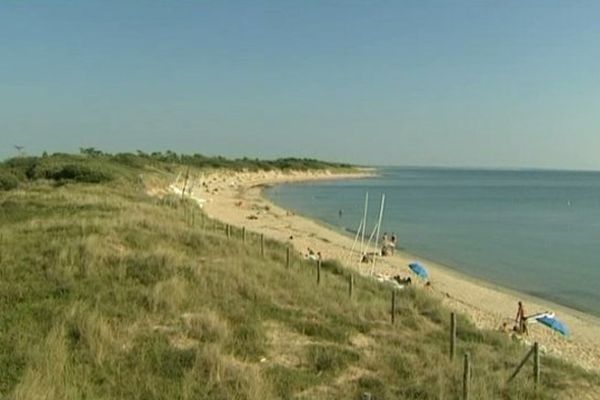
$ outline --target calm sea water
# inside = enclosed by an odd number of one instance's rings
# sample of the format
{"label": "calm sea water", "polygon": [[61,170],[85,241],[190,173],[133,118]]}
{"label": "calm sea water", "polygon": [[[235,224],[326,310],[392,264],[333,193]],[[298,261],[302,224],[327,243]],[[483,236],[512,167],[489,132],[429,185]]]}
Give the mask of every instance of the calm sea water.
{"label": "calm sea water", "polygon": [[399,238],[400,247],[410,252],[444,264],[460,272],[600,316],[600,172],[544,171],[509,171],[403,168],[382,168],[379,177],[365,179],[281,185],[267,190],[267,196],[276,203],[301,214],[321,220],[342,230],[357,229],[362,216],[365,192],[370,196],[368,227],[376,223],[381,193],[386,193],[386,203],[382,231],[395,232]]}

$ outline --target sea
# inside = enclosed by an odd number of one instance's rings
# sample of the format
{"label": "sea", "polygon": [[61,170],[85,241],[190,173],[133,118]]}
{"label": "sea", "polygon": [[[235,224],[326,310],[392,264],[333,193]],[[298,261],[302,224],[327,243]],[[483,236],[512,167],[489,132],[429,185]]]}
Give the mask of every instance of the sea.
{"label": "sea", "polygon": [[434,261],[463,274],[588,313],[600,316],[600,172],[529,170],[496,170],[384,167],[377,169],[377,176],[363,179],[320,181],[277,185],[268,189],[265,194],[272,201],[299,214],[318,220],[339,231],[354,236],[362,218],[366,192],[369,198],[367,232],[377,223],[382,193],[386,195],[381,231],[397,235],[400,248],[415,256]]}

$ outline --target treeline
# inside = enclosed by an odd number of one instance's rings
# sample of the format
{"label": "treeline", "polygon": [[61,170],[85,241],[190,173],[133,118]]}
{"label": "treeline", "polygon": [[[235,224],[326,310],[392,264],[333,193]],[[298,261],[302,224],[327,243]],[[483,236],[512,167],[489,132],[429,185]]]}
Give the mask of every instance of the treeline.
{"label": "treeline", "polygon": [[120,153],[113,155],[92,148],[81,149],[81,153],[94,157],[106,157],[118,162],[123,162],[127,164],[151,164],[156,162],[168,164],[174,164],[192,166],[200,168],[222,168],[238,170],[250,170],[250,171],[279,169],[284,170],[303,170],[320,169],[343,168],[351,168],[351,164],[327,162],[309,158],[280,158],[273,160],[261,160],[257,158],[251,159],[246,157],[235,159],[230,159],[220,156],[207,156],[200,154],[178,154],[172,151],[146,153],[138,150],[136,153]]}
{"label": "treeline", "polygon": [[256,171],[261,170],[307,170],[340,169],[352,168],[351,164],[326,162],[308,158],[281,158],[273,160],[263,160],[246,158],[230,159],[220,156],[211,157],[198,154],[178,154],[172,151],[147,153],[143,152],[110,154],[93,148],[80,148],[80,154],[55,153],[50,155],[44,152],[43,156],[24,156],[12,158],[0,163],[0,190],[8,190],[16,188],[20,183],[42,179],[58,182],[78,182],[97,183],[110,181],[120,174],[125,172],[123,168],[139,168],[154,167],[170,169],[174,166],[188,166],[197,168],[224,169]]}

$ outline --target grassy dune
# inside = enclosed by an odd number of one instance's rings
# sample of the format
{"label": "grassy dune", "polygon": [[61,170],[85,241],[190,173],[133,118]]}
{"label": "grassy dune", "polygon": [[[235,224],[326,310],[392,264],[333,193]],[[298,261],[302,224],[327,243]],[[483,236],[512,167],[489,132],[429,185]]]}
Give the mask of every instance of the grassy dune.
{"label": "grassy dune", "polygon": [[541,388],[533,388],[530,365],[508,386],[505,381],[527,350],[500,333],[479,331],[459,315],[457,360],[451,363],[447,357],[449,312],[424,291],[416,289],[398,291],[396,324],[390,325],[390,288],[356,276],[353,299],[348,296],[348,271],[336,263],[324,263],[320,286],[316,285],[316,266],[292,254],[291,268],[285,267],[285,245],[267,240],[265,256],[261,257],[258,237],[249,233],[244,243],[237,227],[228,240],[222,225],[203,216],[199,209],[174,197],[158,198],[147,196],[145,184],[151,179],[162,179],[182,166],[120,164],[112,159],[100,161],[113,178],[102,183],[77,183],[68,179],[28,178],[16,189],[0,192],[0,397],[11,399],[248,399],[291,398],[318,399],[358,399],[363,392],[371,392],[375,399],[460,399],[463,352],[469,352],[474,363],[471,399],[520,399],[591,398],[600,391],[600,377],[544,355]]}

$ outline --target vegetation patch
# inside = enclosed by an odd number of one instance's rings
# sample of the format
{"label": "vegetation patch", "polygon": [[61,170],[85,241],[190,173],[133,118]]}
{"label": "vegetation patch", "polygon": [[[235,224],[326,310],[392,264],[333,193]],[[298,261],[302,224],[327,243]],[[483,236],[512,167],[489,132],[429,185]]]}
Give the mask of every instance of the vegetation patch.
{"label": "vegetation patch", "polygon": [[356,363],[360,358],[359,354],[353,351],[338,346],[330,345],[324,345],[317,344],[308,346],[308,354],[307,358],[311,368],[318,373],[337,373],[342,370],[348,365],[352,363]]}
{"label": "vegetation patch", "polygon": [[289,399],[293,398],[295,394],[302,392],[321,383],[324,378],[320,376],[313,370],[298,368],[291,368],[279,365],[275,365],[266,370],[266,375],[268,380],[273,383],[277,397],[284,399]]}
{"label": "vegetation patch", "polygon": [[17,177],[11,173],[7,171],[1,171],[0,169],[0,191],[5,191],[15,189],[19,186],[19,181]]}
{"label": "vegetation patch", "polygon": [[307,319],[293,322],[293,325],[298,332],[304,335],[341,343],[347,342],[350,332],[347,327],[334,325],[327,321]]}
{"label": "vegetation patch", "polygon": [[[397,312],[394,326],[389,322],[390,288],[356,274],[352,300],[348,298],[348,271],[339,263],[323,263],[320,286],[316,286],[314,265],[293,257],[293,268],[285,269],[286,245],[271,240],[265,241],[265,258],[257,252],[258,236],[248,232],[245,244],[237,233],[227,240],[220,221],[213,221],[193,204],[174,196],[163,202],[147,196],[145,183],[170,177],[183,166],[200,175],[204,167],[276,168],[277,162],[183,156],[172,153],[110,155],[88,148],[81,154],[15,158],[0,164],[0,174],[9,174],[19,180],[19,190],[0,190],[0,397],[8,399],[199,399],[356,398],[369,391],[375,399],[456,399],[461,394],[461,363],[447,360],[449,312],[424,290],[410,289],[397,292]],[[543,354],[542,386],[534,390],[529,374],[520,375],[509,387],[504,383],[528,349],[495,332],[480,331],[459,315],[457,353],[470,352],[474,365],[471,399],[523,399],[586,398],[579,394],[600,392],[599,376]],[[328,166],[308,160],[280,160],[281,167],[291,168]],[[96,179],[88,174],[98,170],[112,179]],[[204,227],[190,225],[192,212]]]}
{"label": "vegetation patch", "polygon": [[387,388],[388,386],[385,382],[378,378],[374,376],[366,376],[358,378],[358,389],[356,395],[358,397],[365,393],[371,394],[373,398],[382,400],[391,399],[390,394]]}

